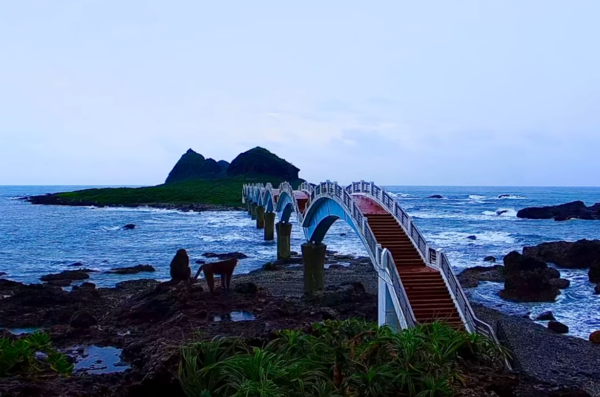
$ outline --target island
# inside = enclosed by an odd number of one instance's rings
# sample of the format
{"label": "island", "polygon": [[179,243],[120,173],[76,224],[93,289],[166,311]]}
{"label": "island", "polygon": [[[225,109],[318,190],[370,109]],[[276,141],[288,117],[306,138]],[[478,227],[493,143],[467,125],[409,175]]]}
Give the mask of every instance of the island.
{"label": "island", "polygon": [[241,209],[241,191],[244,183],[261,183],[270,182],[275,185],[287,181],[293,184],[298,184],[304,181],[298,177],[300,169],[266,149],[261,147],[256,147],[240,154],[230,163],[224,160],[217,161],[211,158],[207,158],[191,149],[184,153],[168,175],[164,184],[155,186],[135,188],[97,188],[27,197],[23,198],[33,204],[48,205],[87,206],[104,207],[109,206],[132,207],[144,206],[157,208],[178,209],[187,211],[222,210]]}

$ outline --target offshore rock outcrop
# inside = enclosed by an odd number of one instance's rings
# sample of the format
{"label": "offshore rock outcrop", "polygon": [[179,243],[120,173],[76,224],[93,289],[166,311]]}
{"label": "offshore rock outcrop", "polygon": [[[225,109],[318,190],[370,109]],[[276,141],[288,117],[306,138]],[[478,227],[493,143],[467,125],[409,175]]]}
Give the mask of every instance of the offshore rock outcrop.
{"label": "offshore rock outcrop", "polygon": [[277,179],[293,182],[299,180],[299,169],[290,163],[267,150],[260,147],[256,147],[239,155],[232,161],[227,170],[227,176],[254,175],[261,175],[273,177]]}
{"label": "offshore rock outcrop", "polygon": [[589,207],[582,201],[576,201],[555,206],[537,207],[530,207],[522,209],[517,212],[517,217],[527,219],[554,219],[557,221],[562,221],[572,219],[597,220],[600,219],[600,202]]}
{"label": "offshore rock outcrop", "polygon": [[179,160],[169,174],[165,182],[167,184],[199,179],[208,179],[224,175],[223,165],[211,158],[207,158],[191,149],[189,149]]}
{"label": "offshore rock outcrop", "polygon": [[560,280],[560,273],[555,269],[551,268],[543,261],[535,258],[522,255],[515,250],[504,257],[504,270],[505,280],[504,289],[498,293],[503,299],[521,302],[553,302],[560,293],[559,287],[561,283],[554,280]]}

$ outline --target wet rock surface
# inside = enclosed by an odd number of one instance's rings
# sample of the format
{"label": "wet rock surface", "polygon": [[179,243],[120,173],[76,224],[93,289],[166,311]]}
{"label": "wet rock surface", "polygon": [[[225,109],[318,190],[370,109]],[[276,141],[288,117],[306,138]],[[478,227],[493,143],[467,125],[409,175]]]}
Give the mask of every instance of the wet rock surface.
{"label": "wet rock surface", "polygon": [[558,221],[562,221],[572,219],[578,219],[591,220],[600,219],[600,202],[594,205],[589,207],[582,201],[576,201],[555,206],[537,207],[531,207],[522,209],[517,212],[517,217],[528,219],[554,219]]}
{"label": "wet rock surface", "polygon": [[504,299],[513,301],[528,302],[537,302],[546,301],[553,302],[560,293],[559,287],[567,288],[568,283],[559,281],[560,272],[555,269],[549,267],[545,262],[534,257],[522,255],[515,251],[513,251],[504,257],[504,272],[505,278],[504,289],[498,293]]}
{"label": "wet rock surface", "polygon": [[465,288],[472,288],[477,287],[480,281],[503,282],[505,281],[504,270],[504,266],[498,265],[492,266],[476,266],[466,269],[460,273],[457,277],[464,289]]}
{"label": "wet rock surface", "polygon": [[[280,271],[233,276],[231,291],[220,291],[218,281],[215,295],[210,293],[202,279],[187,290],[184,284],[161,283],[151,279],[122,281],[114,288],[97,288],[91,283],[85,283],[69,292],[47,285],[27,285],[0,278],[0,288],[7,297],[0,300],[0,327],[26,327],[43,326],[57,348],[71,353],[78,363],[89,357],[85,364],[88,368],[70,378],[26,379],[12,378],[0,379],[0,389],[7,395],[50,396],[184,396],[175,375],[180,357],[177,347],[195,337],[199,330],[207,340],[217,336],[237,336],[254,340],[268,340],[274,331],[281,329],[300,329],[325,319],[345,319],[351,317],[362,317],[374,322],[377,318],[377,277],[368,258],[352,258],[330,254],[327,258],[327,265],[336,265],[343,257],[344,269],[325,269],[325,289],[311,296],[304,296],[302,268],[295,265],[287,265]],[[498,372],[494,369],[473,367],[466,370],[465,385],[458,390],[456,396],[493,396],[504,390],[532,393],[540,390],[547,394],[502,394],[498,395],[547,396],[549,392],[558,388],[555,379],[547,379],[542,383],[517,374]],[[110,362],[97,363],[93,358],[97,351],[108,351],[112,357]],[[74,327],[73,321],[78,318],[84,323],[82,327]],[[596,370],[585,367],[581,370],[594,376]],[[525,333],[521,329],[505,331],[512,337],[514,332]],[[565,338],[541,328],[552,337]],[[537,325],[528,320],[528,327]],[[589,354],[581,349],[578,354]]]}
{"label": "wet rock surface", "polygon": [[119,268],[115,268],[108,271],[105,273],[122,274],[120,275],[136,274],[142,272],[155,272],[155,268],[153,266],[149,265],[135,265],[137,266]]}
{"label": "wet rock surface", "polygon": [[216,253],[209,252],[202,254],[203,257],[210,258],[216,258],[220,260],[231,259],[229,258],[243,259],[248,258],[248,256],[240,252],[220,253]]}
{"label": "wet rock surface", "polygon": [[600,240],[589,240],[583,239],[575,242],[570,242],[562,241],[543,243],[536,246],[523,248],[523,255],[541,260],[541,261],[554,263],[556,266],[571,269],[586,269],[592,267],[600,266],[597,261],[600,259]]}
{"label": "wet rock surface", "polygon": [[66,270],[59,273],[45,275],[39,278],[42,281],[49,282],[53,282],[66,280],[71,281],[89,279],[89,272],[94,272],[94,270],[88,269],[79,269],[77,270]]}

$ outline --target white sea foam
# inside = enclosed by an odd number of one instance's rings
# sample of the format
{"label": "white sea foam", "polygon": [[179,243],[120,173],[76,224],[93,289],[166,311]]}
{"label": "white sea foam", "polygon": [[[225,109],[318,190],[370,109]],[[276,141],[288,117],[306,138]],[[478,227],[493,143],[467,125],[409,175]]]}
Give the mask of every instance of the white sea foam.
{"label": "white sea foam", "polygon": [[116,226],[110,227],[104,226],[100,228],[105,231],[116,231],[122,228],[120,226]]}
{"label": "white sea foam", "polygon": [[469,195],[469,199],[474,200],[482,200],[486,199],[486,196],[478,195]]}
{"label": "white sea foam", "polygon": [[[431,241],[436,245],[447,247],[453,247],[459,245],[468,245],[473,244],[478,245],[501,244],[513,244],[515,241],[513,237],[507,232],[492,231],[487,231],[479,233],[473,233],[448,231],[428,236]],[[474,240],[469,239],[468,237],[473,235],[477,238]]]}
{"label": "white sea foam", "polygon": [[513,208],[499,208],[495,211],[483,211],[482,214],[487,216],[498,217],[509,217],[513,218],[517,216],[517,211]]}
{"label": "white sea foam", "polygon": [[515,195],[500,195],[494,198],[497,199],[501,199],[499,200],[510,199],[521,200],[526,199],[526,197]]}

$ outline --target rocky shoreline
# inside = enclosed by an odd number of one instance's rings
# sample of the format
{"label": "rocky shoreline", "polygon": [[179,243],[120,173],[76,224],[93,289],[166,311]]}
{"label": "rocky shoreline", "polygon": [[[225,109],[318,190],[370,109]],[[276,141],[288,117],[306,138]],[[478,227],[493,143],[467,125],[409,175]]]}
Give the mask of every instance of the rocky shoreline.
{"label": "rocky shoreline", "polygon": [[566,221],[571,219],[594,220],[600,220],[600,202],[588,207],[583,201],[575,201],[569,203],[553,206],[523,208],[517,212],[517,217],[525,219],[553,219],[556,221]]}
{"label": "rocky shoreline", "polygon": [[[96,288],[92,283],[85,283],[68,291],[52,285],[28,285],[0,279],[0,326],[11,330],[43,328],[51,337],[56,347],[66,352],[78,352],[85,357],[88,347],[111,348],[120,353],[116,367],[100,362],[96,366],[108,366],[108,373],[99,375],[89,370],[79,371],[69,379],[60,377],[33,379],[16,377],[0,379],[0,390],[3,396],[183,396],[176,375],[180,346],[193,338],[211,339],[216,336],[237,336],[249,339],[268,339],[277,329],[304,328],[313,323],[328,319],[364,318],[370,321],[377,321],[377,277],[368,258],[356,258],[329,253],[326,268],[325,291],[313,297],[303,297],[303,273],[297,257],[288,264],[269,264],[265,269],[233,277],[233,292],[209,294],[202,279],[188,291],[184,287],[147,279],[121,282],[114,288]],[[466,374],[466,385],[455,394],[462,396],[584,396],[589,394],[563,394],[564,390],[579,385],[595,396],[599,396],[596,369],[583,364],[585,360],[597,363],[600,347],[583,340],[556,335],[527,319],[518,319],[475,305],[478,315],[495,327],[501,329],[521,365],[521,373],[498,372],[488,368],[470,368]],[[532,344],[527,342],[528,338],[535,339],[537,355],[552,357],[546,360],[528,360]],[[574,369],[566,374],[568,363],[579,361],[579,373]],[[18,338],[6,330],[1,330],[3,337]],[[562,354],[555,359],[556,350]],[[74,360],[82,359],[74,353]],[[575,342],[577,349],[570,348]]]}

